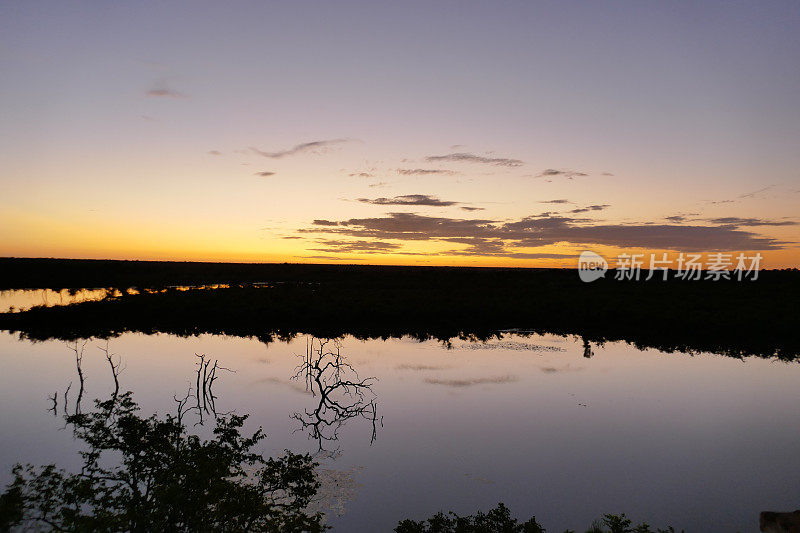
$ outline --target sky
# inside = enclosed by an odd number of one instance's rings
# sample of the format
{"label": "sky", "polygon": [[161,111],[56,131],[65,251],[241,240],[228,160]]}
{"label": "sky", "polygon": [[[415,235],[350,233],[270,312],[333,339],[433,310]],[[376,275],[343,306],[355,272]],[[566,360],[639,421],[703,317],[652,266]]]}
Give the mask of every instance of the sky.
{"label": "sky", "polygon": [[762,254],[766,268],[800,267],[800,5],[796,1],[706,2],[381,2],[64,2],[6,1],[0,9],[0,256],[273,262],[549,267],[574,265],[579,252],[590,249],[612,259],[622,254]]}

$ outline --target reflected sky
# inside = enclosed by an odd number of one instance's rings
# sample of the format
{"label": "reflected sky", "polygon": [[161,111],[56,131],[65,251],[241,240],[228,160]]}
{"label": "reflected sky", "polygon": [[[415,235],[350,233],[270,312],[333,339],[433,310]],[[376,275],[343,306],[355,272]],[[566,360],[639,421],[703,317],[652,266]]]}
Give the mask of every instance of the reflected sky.
{"label": "reflected sky", "polygon": [[[582,340],[547,336],[508,336],[485,345],[456,341],[450,350],[436,342],[340,340],[341,352],[360,377],[376,377],[371,387],[382,422],[372,443],[373,426],[368,420],[353,418],[340,429],[336,456],[319,456],[328,479],[348,482],[348,501],[335,504],[344,513],[329,520],[343,530],[389,530],[403,517],[422,518],[442,509],[468,513],[503,502],[521,517],[533,515],[549,529],[579,528],[606,512],[626,512],[635,519],[697,531],[753,530],[760,510],[797,508],[800,491],[800,415],[798,411],[800,366],[758,359],[737,360],[718,356],[671,354],[638,350],[620,343],[593,347],[594,357],[585,358]],[[109,349],[123,359],[122,390],[132,389],[145,414],[174,410],[173,395],[183,396],[195,377],[198,352],[231,369],[214,382],[217,410],[249,413],[252,428],[262,425],[268,434],[264,451],[277,454],[284,449],[315,452],[318,445],[291,414],[314,409],[318,399],[310,395],[302,380],[292,380],[308,346],[306,337],[267,346],[255,340],[207,336],[185,338],[163,335],[126,334],[109,342]],[[48,397],[72,384],[69,400],[74,402],[77,383],[74,352],[62,342],[28,343],[4,332],[0,337],[0,401],[4,407],[0,439],[1,482],[8,482],[10,465],[18,461],[76,466],[75,445],[61,418],[48,413]],[[86,345],[82,367],[85,377],[84,409],[91,407],[87,399],[107,396],[114,386],[104,353],[105,341],[90,340]]]}
{"label": "reflected sky", "polygon": [[106,289],[80,289],[71,291],[66,288],[58,291],[50,289],[23,289],[21,290],[0,290],[0,312],[19,311],[26,310],[36,306],[42,306],[67,305],[86,301],[103,299],[107,294]]}

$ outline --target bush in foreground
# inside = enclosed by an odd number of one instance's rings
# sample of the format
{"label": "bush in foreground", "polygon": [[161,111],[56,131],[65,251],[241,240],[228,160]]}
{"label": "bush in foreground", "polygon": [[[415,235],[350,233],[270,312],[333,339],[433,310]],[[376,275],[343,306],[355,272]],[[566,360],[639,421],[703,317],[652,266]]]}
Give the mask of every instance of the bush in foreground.
{"label": "bush in foreground", "polygon": [[261,429],[248,438],[240,434],[246,416],[230,415],[218,418],[213,438],[205,440],[187,433],[180,408],[177,416],[143,418],[137,415],[138,407],[129,392],[105,401],[97,401],[95,412],[66,416],[76,437],[88,446],[81,454],[84,463],[80,473],[70,473],[51,465],[40,467],[16,465],[13,471],[14,479],[0,498],[0,531],[24,530],[65,531],[232,531],[317,532],[325,529],[321,513],[307,514],[306,507],[320,486],[314,475],[315,464],[309,456],[288,452],[279,458],[266,458],[250,450],[265,437]]}
{"label": "bush in foreground", "polygon": [[[497,507],[485,513],[479,511],[475,515],[465,516],[460,516],[452,512],[446,514],[440,512],[426,520],[416,521],[407,519],[400,522],[394,531],[398,533],[545,533],[545,529],[538,523],[534,517],[523,523],[512,517],[510,511],[503,503],[499,503]],[[619,515],[606,514],[601,521],[595,521],[585,533],[676,533],[672,526],[665,529],[651,529],[649,525],[644,523],[634,526],[624,513]],[[564,533],[576,533],[568,530]]]}

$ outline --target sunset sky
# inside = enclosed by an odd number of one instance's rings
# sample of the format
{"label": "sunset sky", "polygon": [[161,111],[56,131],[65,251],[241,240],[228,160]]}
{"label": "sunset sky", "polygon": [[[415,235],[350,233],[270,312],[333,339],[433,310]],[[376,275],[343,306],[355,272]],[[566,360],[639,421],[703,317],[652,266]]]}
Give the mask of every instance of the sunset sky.
{"label": "sunset sky", "polygon": [[800,267],[800,2],[779,2],[151,2],[2,2],[0,8],[0,256],[336,263],[519,266],[569,266],[584,249],[612,256],[624,252],[761,252],[768,267]]}

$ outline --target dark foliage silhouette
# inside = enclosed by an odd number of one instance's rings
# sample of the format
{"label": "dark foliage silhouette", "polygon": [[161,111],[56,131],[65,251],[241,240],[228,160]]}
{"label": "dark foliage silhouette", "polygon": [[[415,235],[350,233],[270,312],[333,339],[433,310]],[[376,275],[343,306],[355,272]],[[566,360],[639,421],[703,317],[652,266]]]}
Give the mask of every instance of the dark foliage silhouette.
{"label": "dark foliage silhouette", "polygon": [[[0,313],[0,329],[15,331],[32,340],[54,339],[107,338],[127,331],[189,335],[204,333],[257,337],[267,342],[307,333],[323,339],[351,334],[359,338],[414,337],[447,340],[458,337],[490,338],[505,329],[519,328],[541,333],[579,336],[592,343],[623,340],[642,348],[689,352],[707,351],[737,357],[752,355],[793,360],[800,356],[800,336],[796,327],[800,313],[794,303],[800,296],[800,271],[762,271],[757,282],[669,281],[616,281],[608,278],[582,284],[574,270],[540,269],[386,267],[306,265],[239,265],[133,262],[0,259],[0,277],[7,286],[117,286],[121,296],[61,307],[37,308],[18,313]],[[231,288],[182,291],[166,288],[173,284],[194,284],[227,283]],[[126,294],[126,287],[142,288],[141,295]],[[146,288],[158,288],[160,292],[148,293]]]}
{"label": "dark foliage silhouette", "polygon": [[[497,507],[485,513],[480,511],[473,515],[465,516],[460,516],[453,512],[446,513],[440,512],[425,520],[417,521],[407,519],[400,521],[394,531],[398,533],[546,533],[545,528],[532,517],[527,521],[523,523],[512,517],[510,511],[503,503],[499,503]],[[676,533],[671,526],[666,529],[652,529],[646,522],[635,525],[623,514],[618,515],[610,514],[604,515],[603,519],[593,523],[585,533]],[[568,530],[563,533],[576,533]]]}
{"label": "dark foliage silhouette", "polygon": [[70,473],[51,465],[40,467],[16,465],[13,470],[14,479],[0,498],[0,530],[107,531],[323,531],[322,514],[308,514],[305,509],[319,486],[314,473],[315,464],[310,456],[288,452],[278,458],[266,458],[252,450],[265,436],[261,428],[249,437],[241,434],[247,416],[234,415],[218,416],[212,438],[205,440],[188,433],[183,418],[188,409],[185,401],[179,401],[177,415],[141,417],[130,391],[103,401],[97,400],[93,412],[72,414],[65,417],[76,437],[87,446],[80,454],[84,463],[79,473]]}
{"label": "dark foliage silhouette", "polygon": [[511,517],[511,512],[504,504],[499,503],[497,507],[485,513],[478,511],[475,515],[465,516],[460,516],[452,512],[446,514],[440,512],[425,521],[415,521],[408,519],[401,521],[395,529],[395,533],[545,533],[545,529],[538,523],[534,517],[523,523],[519,523],[517,519]]}

